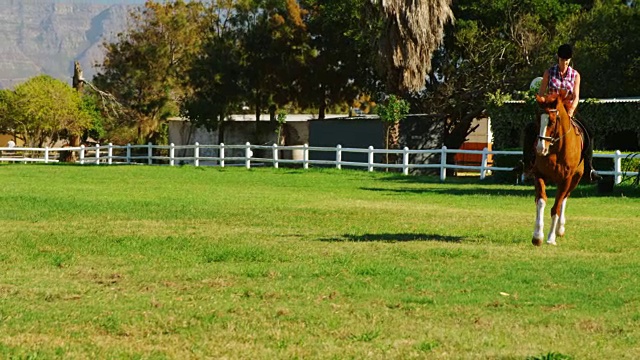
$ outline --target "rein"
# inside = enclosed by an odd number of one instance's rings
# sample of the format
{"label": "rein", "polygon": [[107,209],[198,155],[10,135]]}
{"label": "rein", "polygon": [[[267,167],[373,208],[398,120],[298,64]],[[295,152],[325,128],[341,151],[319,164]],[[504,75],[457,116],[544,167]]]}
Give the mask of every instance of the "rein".
{"label": "rein", "polygon": [[[557,142],[562,139],[572,131],[571,120],[570,118],[569,130],[561,136],[557,137],[550,137],[546,136],[538,135],[538,138],[549,142],[551,147],[552,146]],[[554,112],[558,113],[558,112],[557,108],[553,110],[549,110],[549,112]],[[555,127],[557,128],[560,121],[556,121]],[[558,116],[557,113],[556,116]]]}

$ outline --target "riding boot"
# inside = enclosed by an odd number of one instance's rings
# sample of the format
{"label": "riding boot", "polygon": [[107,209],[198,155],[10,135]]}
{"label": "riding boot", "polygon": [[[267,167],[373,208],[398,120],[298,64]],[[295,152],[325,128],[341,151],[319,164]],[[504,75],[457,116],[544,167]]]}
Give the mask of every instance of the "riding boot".
{"label": "riding boot", "polygon": [[600,176],[594,168],[592,163],[593,153],[593,141],[591,140],[586,143],[583,149],[583,156],[585,168],[584,171],[584,175],[588,174],[590,183],[594,183],[602,180],[602,176]]}
{"label": "riding boot", "polygon": [[589,130],[584,122],[574,117],[572,119],[580,126],[583,132],[583,138],[584,144],[582,152],[582,157],[584,161],[584,172],[583,176],[588,176],[589,182],[594,183],[603,179],[597,172],[594,168],[592,163],[594,142],[593,140],[592,131]]}

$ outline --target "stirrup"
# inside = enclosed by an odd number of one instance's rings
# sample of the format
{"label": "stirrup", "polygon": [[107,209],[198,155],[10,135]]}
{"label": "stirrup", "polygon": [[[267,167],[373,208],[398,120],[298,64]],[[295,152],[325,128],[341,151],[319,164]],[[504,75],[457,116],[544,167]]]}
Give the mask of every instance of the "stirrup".
{"label": "stirrup", "polygon": [[589,176],[591,182],[594,183],[602,180],[602,176],[599,175],[595,169],[591,169]]}

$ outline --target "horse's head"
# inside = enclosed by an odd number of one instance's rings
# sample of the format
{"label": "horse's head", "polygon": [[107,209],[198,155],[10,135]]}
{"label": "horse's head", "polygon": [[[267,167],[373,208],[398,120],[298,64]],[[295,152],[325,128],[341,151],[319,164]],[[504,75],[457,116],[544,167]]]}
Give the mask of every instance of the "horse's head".
{"label": "horse's head", "polygon": [[539,131],[536,149],[537,154],[541,156],[547,156],[549,153],[549,147],[559,140],[559,132],[560,124],[564,121],[569,121],[569,119],[564,106],[564,101],[566,101],[566,93],[563,92],[559,94],[550,94],[546,96],[536,96],[537,101],[542,110],[537,119],[537,123]]}

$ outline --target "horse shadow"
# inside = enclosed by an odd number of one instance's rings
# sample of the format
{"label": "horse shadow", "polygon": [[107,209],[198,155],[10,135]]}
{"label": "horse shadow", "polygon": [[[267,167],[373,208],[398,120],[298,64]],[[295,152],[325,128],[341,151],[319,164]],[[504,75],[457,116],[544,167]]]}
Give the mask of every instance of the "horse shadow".
{"label": "horse shadow", "polygon": [[376,234],[362,234],[358,235],[350,234],[345,234],[339,237],[323,238],[319,239],[320,241],[327,242],[382,242],[386,243],[409,242],[416,242],[420,241],[425,242],[431,241],[436,242],[461,243],[465,238],[458,236],[451,236],[436,234],[414,233],[378,233]]}

